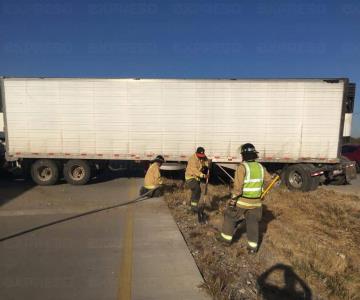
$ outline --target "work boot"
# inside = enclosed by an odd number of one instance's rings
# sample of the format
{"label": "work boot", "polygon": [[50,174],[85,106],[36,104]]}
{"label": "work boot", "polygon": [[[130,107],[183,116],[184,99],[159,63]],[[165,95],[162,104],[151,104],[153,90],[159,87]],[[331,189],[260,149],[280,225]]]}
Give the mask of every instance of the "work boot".
{"label": "work boot", "polygon": [[216,240],[222,244],[222,245],[226,247],[230,247],[232,242],[225,239],[220,235],[222,234],[218,234],[217,236],[216,234]]}
{"label": "work boot", "polygon": [[198,213],[199,210],[197,206],[191,206],[190,210],[194,213]]}

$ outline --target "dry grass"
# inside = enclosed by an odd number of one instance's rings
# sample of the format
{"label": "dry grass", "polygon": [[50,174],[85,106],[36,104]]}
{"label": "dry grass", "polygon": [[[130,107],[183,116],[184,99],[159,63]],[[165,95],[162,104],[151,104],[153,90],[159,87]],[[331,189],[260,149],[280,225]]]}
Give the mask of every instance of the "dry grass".
{"label": "dry grass", "polygon": [[269,210],[276,212],[277,218],[269,224],[267,233],[260,254],[259,259],[264,251],[270,251],[276,255],[278,259],[290,263],[293,267],[295,272],[306,280],[315,293],[328,299],[360,299],[360,253],[359,249],[360,219],[360,201],[358,197],[342,195],[334,192],[321,190],[310,193],[292,193],[285,190],[277,190],[272,193],[265,202]]}
{"label": "dry grass", "polygon": [[[207,203],[210,225],[197,225],[196,217],[189,213],[186,203],[189,198],[188,192],[182,188],[180,182],[176,182],[174,186],[166,193],[165,197],[197,263],[205,279],[204,286],[215,299],[257,299],[256,279],[264,272],[276,264],[281,263],[292,267],[293,271],[310,287],[314,299],[360,299],[360,199],[354,196],[346,196],[330,191],[320,190],[309,193],[294,193],[281,188],[274,189],[268,196],[264,203],[264,213],[261,228],[264,234],[261,246],[257,255],[249,256],[245,250],[246,243],[244,237],[228,248],[222,246],[215,238],[222,221],[222,213],[225,208],[227,188],[223,186],[209,186],[209,192],[211,200]],[[274,285],[283,286],[281,274],[270,278]]]}

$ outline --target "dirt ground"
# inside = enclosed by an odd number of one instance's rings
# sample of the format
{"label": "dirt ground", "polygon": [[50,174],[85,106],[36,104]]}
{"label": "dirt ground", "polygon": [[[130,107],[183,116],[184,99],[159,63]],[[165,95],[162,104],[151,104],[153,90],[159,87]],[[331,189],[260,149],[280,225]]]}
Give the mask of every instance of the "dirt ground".
{"label": "dirt ground", "polygon": [[308,193],[291,192],[281,187],[274,188],[264,201],[263,216],[260,226],[261,234],[261,245],[257,254],[248,254],[246,250],[246,236],[244,224],[240,224],[236,233],[234,243],[229,247],[223,246],[216,238],[221,227],[229,193],[229,188],[223,185],[209,185],[209,198],[206,202],[206,212],[210,218],[205,226],[198,223],[197,216],[189,211],[188,200],[190,195],[180,181],[171,181],[172,188],[165,193],[165,198],[205,280],[204,288],[216,299],[360,299],[360,200],[357,196],[345,195],[333,191],[319,190]]}

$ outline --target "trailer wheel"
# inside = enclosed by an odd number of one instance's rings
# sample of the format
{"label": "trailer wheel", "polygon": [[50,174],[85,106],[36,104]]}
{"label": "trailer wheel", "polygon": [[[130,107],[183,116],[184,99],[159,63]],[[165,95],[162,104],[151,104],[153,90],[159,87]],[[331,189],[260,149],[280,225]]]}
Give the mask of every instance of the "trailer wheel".
{"label": "trailer wheel", "polygon": [[53,185],[58,181],[59,177],[59,169],[57,164],[55,161],[47,159],[39,159],[34,162],[31,166],[31,176],[34,182],[40,185],[46,186]]}
{"label": "trailer wheel", "polygon": [[306,192],[311,190],[312,184],[312,179],[310,175],[309,169],[304,165],[300,164],[296,164],[288,167],[285,171],[284,178],[286,186],[291,190],[296,190]]}
{"label": "trailer wheel", "polygon": [[91,168],[89,164],[86,160],[69,160],[69,161],[65,163],[63,171],[64,178],[69,184],[78,185],[83,185],[87,183],[90,179],[91,175]]}
{"label": "trailer wheel", "polygon": [[[308,190],[312,191],[316,190],[320,183],[320,176],[310,176],[310,189]],[[304,164],[304,166],[308,169],[309,173],[316,171],[316,167],[312,164]]]}

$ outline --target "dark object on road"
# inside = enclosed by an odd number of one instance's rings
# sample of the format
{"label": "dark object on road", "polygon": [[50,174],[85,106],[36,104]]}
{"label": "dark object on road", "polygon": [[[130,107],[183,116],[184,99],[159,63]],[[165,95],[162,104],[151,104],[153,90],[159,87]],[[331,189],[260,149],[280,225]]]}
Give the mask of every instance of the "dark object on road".
{"label": "dark object on road", "polygon": [[342,145],[342,155],[348,158],[349,160],[357,162],[356,163],[356,167],[357,173],[360,173],[360,145],[352,144]]}
{"label": "dark object on road", "polygon": [[[306,300],[312,300],[312,293],[310,289],[304,281],[295,273],[291,267],[283,264],[276,264],[259,276],[257,280],[257,285],[260,295],[266,300],[277,300],[282,299],[286,300],[291,299],[295,300],[299,299]],[[269,282],[269,278],[273,272],[283,272],[283,282],[279,284],[275,284],[271,282]]]}

